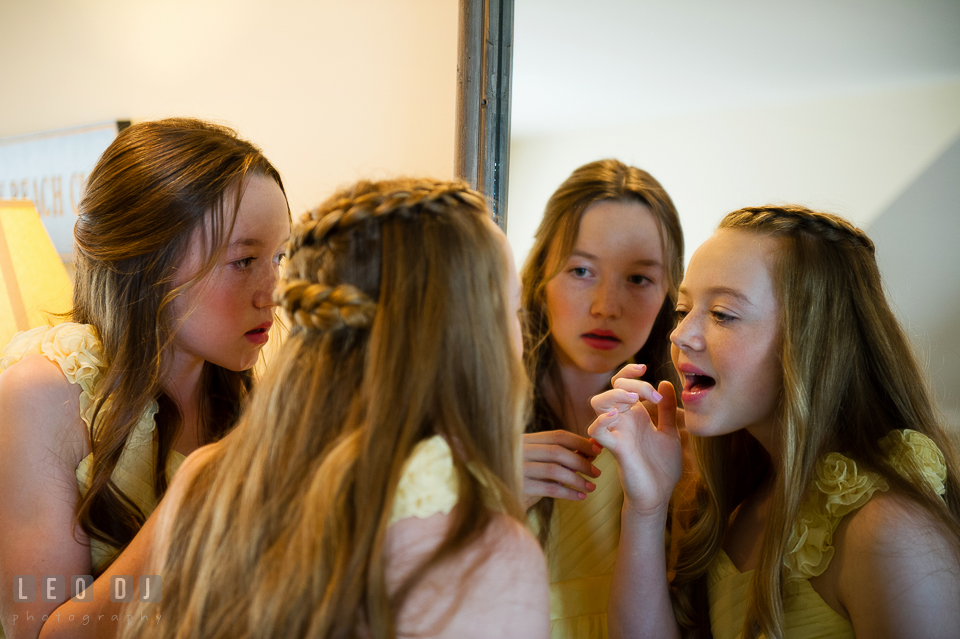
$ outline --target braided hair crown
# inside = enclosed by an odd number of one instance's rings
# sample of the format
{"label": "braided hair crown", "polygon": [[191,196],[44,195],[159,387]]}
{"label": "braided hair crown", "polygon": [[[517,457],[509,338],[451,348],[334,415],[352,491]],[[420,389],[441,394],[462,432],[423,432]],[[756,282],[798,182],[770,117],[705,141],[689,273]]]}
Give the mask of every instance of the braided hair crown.
{"label": "braided hair crown", "polygon": [[369,232],[390,219],[410,219],[423,215],[441,216],[456,208],[466,207],[485,213],[488,206],[484,197],[464,183],[419,179],[402,179],[378,182],[362,181],[348,189],[339,191],[319,207],[304,214],[294,228],[286,252],[287,272],[274,295],[275,302],[286,311],[296,325],[308,330],[327,332],[342,328],[367,329],[372,325],[377,309],[377,302],[357,287],[347,283],[328,282],[322,265],[330,263],[337,248],[352,234]]}
{"label": "braided hair crown", "polygon": [[873,256],[876,249],[872,241],[864,232],[840,216],[815,211],[799,205],[768,205],[760,207],[748,207],[730,213],[720,223],[719,228],[745,228],[766,231],[790,233],[805,232],[833,243],[850,245],[865,249]]}

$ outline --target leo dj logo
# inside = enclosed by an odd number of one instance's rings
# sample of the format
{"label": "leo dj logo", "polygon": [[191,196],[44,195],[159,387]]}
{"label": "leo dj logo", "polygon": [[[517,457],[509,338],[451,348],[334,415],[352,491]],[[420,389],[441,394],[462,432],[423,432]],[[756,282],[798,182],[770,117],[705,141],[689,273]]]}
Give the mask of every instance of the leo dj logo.
{"label": "leo dj logo", "polygon": [[[110,577],[109,596],[111,602],[131,602],[136,600],[143,602],[160,602],[162,598],[162,578],[158,575],[141,575],[137,581],[130,575],[115,575]],[[41,580],[39,596],[41,601],[51,603],[64,603],[67,599],[67,577],[59,575],[44,575]],[[16,603],[26,603],[35,602],[38,596],[36,575],[16,575],[13,584],[13,598]],[[94,598],[94,579],[92,575],[73,575],[69,581],[70,589],[74,594],[70,599],[75,602],[92,602]]]}

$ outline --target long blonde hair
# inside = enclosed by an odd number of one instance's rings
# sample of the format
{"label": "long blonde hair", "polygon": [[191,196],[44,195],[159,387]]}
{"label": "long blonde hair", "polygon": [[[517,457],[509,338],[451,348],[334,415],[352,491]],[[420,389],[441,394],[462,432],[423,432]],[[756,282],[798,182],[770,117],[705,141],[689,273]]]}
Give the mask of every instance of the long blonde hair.
{"label": "long blonde hair", "polygon": [[[892,488],[932,514],[960,557],[960,460],[943,424],[908,340],[887,303],[870,238],[842,218],[796,206],[741,208],[725,217],[718,228],[758,233],[778,239],[779,245],[771,272],[780,308],[780,356],[784,377],[778,407],[782,472],[777,473],[759,562],[751,587],[743,636],[754,637],[761,632],[771,638],[783,636],[783,565],[786,543],[814,474],[817,461],[826,453],[838,452],[885,477]],[[720,547],[730,515],[771,470],[768,456],[750,435],[742,430],[727,436],[692,438],[702,474],[692,528],[681,541],[673,588],[675,613],[690,636],[709,636],[704,574]],[[946,497],[940,498],[923,478],[923,470],[902,459],[896,467],[879,442],[888,432],[908,427],[930,437],[943,453],[947,464]]]}
{"label": "long blonde hair", "polygon": [[[230,439],[217,449],[188,486],[174,523],[169,547],[160,550],[163,595],[160,622],[132,628],[129,636],[182,637],[355,637],[363,627],[374,637],[394,637],[396,612],[411,587],[426,570],[480,537],[496,508],[520,520],[519,439],[527,405],[525,375],[511,341],[506,259],[482,196],[460,183],[402,180],[376,183],[362,182],[339,192],[295,226],[288,252],[288,266],[276,298],[292,319],[292,330]],[[392,597],[384,582],[384,540],[401,469],[417,443],[438,433],[449,442],[459,483],[458,500],[447,535],[438,549]]]}
{"label": "long blonde hair", "polygon": [[[561,418],[548,399],[553,396],[561,408],[567,400],[552,344],[546,306],[546,286],[560,271],[574,249],[583,215],[592,204],[602,201],[643,204],[651,210],[660,230],[667,293],[646,342],[634,356],[635,361],[648,365],[643,379],[655,385],[662,379],[678,381],[671,361],[669,336],[674,327],[674,312],[679,284],[683,276],[684,241],[678,213],[669,195],[656,179],[647,172],[614,159],[605,159],[586,164],[576,169],[550,197],[522,273],[522,290],[524,362],[528,377],[533,384],[533,413],[526,432],[539,432],[564,428]],[[549,526],[554,500],[546,496],[533,507],[540,524],[540,542],[544,543],[549,533]]]}

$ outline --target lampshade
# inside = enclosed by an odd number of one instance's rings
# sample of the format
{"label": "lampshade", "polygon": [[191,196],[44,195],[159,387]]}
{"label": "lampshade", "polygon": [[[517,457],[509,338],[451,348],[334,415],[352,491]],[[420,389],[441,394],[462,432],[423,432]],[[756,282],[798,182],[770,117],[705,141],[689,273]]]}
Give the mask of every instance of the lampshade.
{"label": "lampshade", "polygon": [[0,200],[0,348],[7,344],[16,332],[43,325],[54,324],[64,320],[54,315],[71,310],[72,285],[65,269],[32,203],[27,200]]}

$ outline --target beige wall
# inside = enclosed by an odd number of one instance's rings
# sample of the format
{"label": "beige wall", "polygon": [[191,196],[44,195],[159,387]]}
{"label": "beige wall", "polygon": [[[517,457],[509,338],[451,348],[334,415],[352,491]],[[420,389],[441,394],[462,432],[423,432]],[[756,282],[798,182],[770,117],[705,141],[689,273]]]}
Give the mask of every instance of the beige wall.
{"label": "beige wall", "polygon": [[401,174],[427,174],[447,179],[453,176],[457,43],[457,3],[453,0],[396,0],[256,2],[252,0],[2,0],[0,8],[0,137],[118,119],[144,120],[179,114],[219,120],[261,146],[283,175],[294,214],[316,204],[340,184],[365,176],[383,177]]}
{"label": "beige wall", "polygon": [[706,239],[724,214],[741,207],[776,202],[795,202],[841,214],[866,227],[960,135],[960,82],[942,85],[908,86],[877,93],[826,100],[701,113],[643,121],[627,126],[574,131],[512,140],[507,233],[520,261],[524,259],[550,193],[579,165],[599,158],[614,157],[650,171],[664,186],[678,207],[685,233],[688,257]]}

